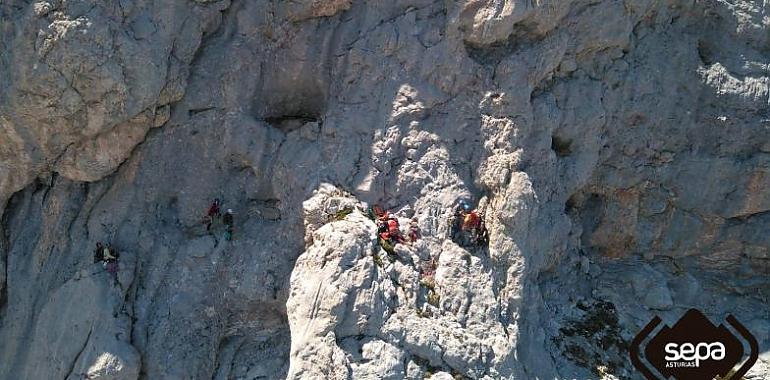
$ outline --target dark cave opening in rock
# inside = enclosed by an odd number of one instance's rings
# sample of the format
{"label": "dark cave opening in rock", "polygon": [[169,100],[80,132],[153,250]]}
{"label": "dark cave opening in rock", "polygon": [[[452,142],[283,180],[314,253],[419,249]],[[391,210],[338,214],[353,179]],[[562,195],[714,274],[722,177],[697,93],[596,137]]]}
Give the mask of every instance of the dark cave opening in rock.
{"label": "dark cave opening in rock", "polygon": [[553,135],[551,142],[551,149],[555,152],[558,157],[566,157],[572,154],[572,139],[567,139],[559,136]]}
{"label": "dark cave opening in rock", "polygon": [[[0,6],[0,58],[0,343],[0,379],[308,379],[634,378],[625,344],[654,313],[667,318],[691,306],[713,315],[735,314],[760,338],[770,328],[762,314],[769,251],[765,145],[768,10],[744,0],[725,2],[534,2],[510,8],[500,2],[221,1],[83,2],[9,1]],[[457,199],[476,204],[492,240],[480,248],[452,240]],[[400,235],[415,230],[416,239],[395,246],[392,258],[381,248],[380,222],[366,212],[377,201],[396,217]],[[97,242],[110,242],[121,254],[116,280],[98,260]],[[207,215],[216,196],[235,218]],[[747,377],[770,378],[766,365]]]}
{"label": "dark cave opening in rock", "polygon": [[318,116],[312,115],[304,115],[286,115],[266,117],[265,121],[275,128],[285,133],[289,133],[300,128],[307,123],[319,122]]}
{"label": "dark cave opening in rock", "polygon": [[578,200],[579,196],[578,194],[574,194],[565,202],[564,213],[568,215],[572,215],[576,213],[578,211],[577,209],[580,201]]}
{"label": "dark cave opening in rock", "polygon": [[308,123],[322,123],[326,107],[326,98],[323,92],[318,87],[311,85],[306,88],[289,88],[282,86],[265,90],[270,96],[260,95],[256,97],[260,100],[256,109],[256,117],[264,121],[274,128],[286,134],[298,129]]}
{"label": "dark cave opening in rock", "polygon": [[327,108],[327,95],[323,81],[316,78],[318,75],[312,69],[305,71],[297,77],[283,78],[282,71],[278,70],[278,74],[267,78],[253,98],[253,113],[256,118],[263,120],[273,127],[284,133],[288,133],[297,129],[308,123],[315,122],[321,122]]}
{"label": "dark cave opening in rock", "polygon": [[713,64],[714,60],[713,55],[714,57],[713,49],[708,42],[701,40],[697,44],[698,55],[701,61],[705,66],[709,66]]}

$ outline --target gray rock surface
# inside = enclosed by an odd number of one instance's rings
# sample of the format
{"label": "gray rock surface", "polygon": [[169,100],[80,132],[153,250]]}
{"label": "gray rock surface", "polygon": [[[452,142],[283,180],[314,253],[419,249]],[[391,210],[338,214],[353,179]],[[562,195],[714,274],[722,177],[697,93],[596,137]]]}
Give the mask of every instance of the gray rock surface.
{"label": "gray rock surface", "polygon": [[[9,0],[0,6],[0,379],[423,379],[642,379],[628,360],[627,343],[655,314],[671,325],[687,308],[698,307],[716,322],[732,312],[757,336],[762,354],[747,379],[770,378],[770,190],[770,103],[768,7],[757,1],[602,0],[332,1],[301,0],[288,2],[228,0],[109,1]],[[447,218],[458,198],[481,202],[491,236],[488,249],[463,249],[448,238]],[[394,259],[376,248],[375,226],[361,210],[377,202],[395,212],[404,227],[415,217],[423,237],[412,245],[398,245]],[[221,221],[207,232],[201,218],[215,196],[236,213],[234,240],[226,241]],[[122,253],[117,279],[92,261],[95,242],[110,242]],[[435,275],[427,279],[419,269],[435,262]]]}

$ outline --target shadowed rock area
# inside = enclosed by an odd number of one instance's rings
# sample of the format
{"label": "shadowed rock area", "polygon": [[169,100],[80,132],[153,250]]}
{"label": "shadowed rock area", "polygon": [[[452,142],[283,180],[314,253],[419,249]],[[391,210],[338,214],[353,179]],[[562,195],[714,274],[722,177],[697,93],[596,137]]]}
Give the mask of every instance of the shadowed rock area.
{"label": "shadowed rock area", "polygon": [[[330,1],[202,0],[6,0],[0,8],[0,379],[178,379],[643,379],[628,357],[629,342],[656,314],[671,326],[689,308],[699,308],[717,324],[732,313],[757,337],[761,357],[746,379],[770,379],[770,7],[761,1],[607,0]],[[489,245],[462,247],[450,238],[449,218],[459,198],[479,205],[489,232]],[[386,255],[376,242],[377,226],[366,215],[366,207],[378,203],[397,215],[404,230],[415,219],[421,238]],[[220,220],[207,230],[203,218],[214,197],[234,212],[235,230],[230,241]],[[116,278],[94,259],[95,242],[111,243],[121,254]]]}

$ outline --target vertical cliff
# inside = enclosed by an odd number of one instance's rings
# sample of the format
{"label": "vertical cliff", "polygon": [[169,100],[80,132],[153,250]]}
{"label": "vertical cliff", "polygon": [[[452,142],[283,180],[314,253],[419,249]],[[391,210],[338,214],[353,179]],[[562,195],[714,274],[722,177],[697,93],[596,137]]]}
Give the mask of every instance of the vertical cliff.
{"label": "vertical cliff", "polygon": [[[770,377],[770,223],[769,8],[759,1],[595,0],[350,1],[140,0],[9,0],[0,9],[0,379],[346,379],[351,378],[640,379],[627,357],[629,340],[656,314],[671,322],[692,306],[719,320],[732,312],[758,337],[762,356],[747,378]],[[376,202],[397,213],[404,227],[415,217],[423,237],[413,245],[398,245],[396,258],[383,254],[374,239],[376,227],[362,211]],[[448,238],[447,220],[459,198],[481,204],[489,232],[489,246],[464,249]],[[213,197],[235,212],[235,239],[227,241],[220,222],[207,231],[201,220]],[[116,281],[92,257],[96,241],[110,242],[122,253]],[[426,265],[436,272],[426,280]]]}

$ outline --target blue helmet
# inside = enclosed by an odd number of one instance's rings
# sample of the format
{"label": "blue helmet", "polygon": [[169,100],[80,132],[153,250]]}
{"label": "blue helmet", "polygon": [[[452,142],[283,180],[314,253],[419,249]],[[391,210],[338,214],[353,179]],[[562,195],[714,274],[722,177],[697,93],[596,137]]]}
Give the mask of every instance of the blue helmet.
{"label": "blue helmet", "polygon": [[469,203],[464,200],[461,200],[460,203],[460,205],[464,211],[470,211],[471,209],[471,207]]}

